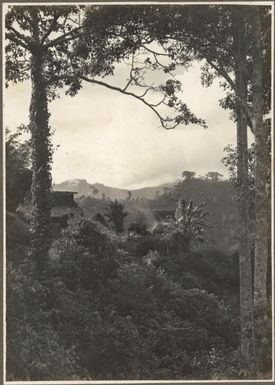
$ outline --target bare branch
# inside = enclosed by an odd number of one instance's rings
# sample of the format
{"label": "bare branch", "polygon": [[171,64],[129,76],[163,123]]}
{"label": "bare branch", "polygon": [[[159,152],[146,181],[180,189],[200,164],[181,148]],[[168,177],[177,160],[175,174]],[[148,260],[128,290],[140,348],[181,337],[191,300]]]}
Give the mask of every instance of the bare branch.
{"label": "bare branch", "polygon": [[161,101],[155,104],[151,104],[152,107],[157,107],[163,103],[164,103],[165,99],[166,99],[166,95],[164,95]]}
{"label": "bare branch", "polygon": [[144,98],[149,91],[155,89],[151,86],[149,86],[143,94],[138,97],[143,98]]}
{"label": "bare branch", "polygon": [[123,91],[126,91],[128,87],[129,87],[132,82],[133,78],[132,80],[132,77],[131,77],[126,85],[123,89]]}
{"label": "bare branch", "polygon": [[128,82],[124,88],[123,90],[126,91],[128,87],[129,87],[132,82],[134,78],[133,78],[134,62],[134,55],[132,55],[131,67],[130,74],[130,78]]}
{"label": "bare branch", "polygon": [[169,57],[169,54],[156,52],[151,49],[147,47],[143,44],[140,46],[142,47],[146,50],[154,55],[161,56]]}
{"label": "bare branch", "polygon": [[123,94],[134,97],[142,102],[148,107],[156,114],[160,121],[163,128],[167,129],[171,129],[175,128],[178,124],[177,123],[173,126],[171,127],[167,127],[164,122],[173,121],[170,119],[164,119],[160,114],[155,108],[155,107],[144,99],[133,93],[125,90],[116,86],[114,86],[104,82],[86,77],[86,76],[81,75],[78,77],[83,80],[91,83],[100,85],[112,90],[117,91]]}

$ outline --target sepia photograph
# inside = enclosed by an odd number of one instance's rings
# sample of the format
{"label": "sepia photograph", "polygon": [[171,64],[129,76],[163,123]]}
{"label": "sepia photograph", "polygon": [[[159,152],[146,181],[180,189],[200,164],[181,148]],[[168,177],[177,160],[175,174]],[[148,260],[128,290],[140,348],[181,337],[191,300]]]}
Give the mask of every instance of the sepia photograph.
{"label": "sepia photograph", "polygon": [[272,1],[194,2],[21,2],[11,1],[2,4],[3,150],[3,238],[3,342],[4,384],[45,383],[51,384],[136,383],[241,382],[274,382],[274,294],[273,189],[274,5]]}

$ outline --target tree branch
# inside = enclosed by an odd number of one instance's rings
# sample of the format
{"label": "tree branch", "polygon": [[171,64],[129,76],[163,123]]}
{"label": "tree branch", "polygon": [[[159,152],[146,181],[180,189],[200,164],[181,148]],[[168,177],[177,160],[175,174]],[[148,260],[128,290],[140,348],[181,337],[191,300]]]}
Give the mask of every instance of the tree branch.
{"label": "tree branch", "polygon": [[151,49],[147,47],[143,44],[140,46],[142,47],[146,50],[151,53],[155,56],[155,55],[160,56],[170,57],[169,56],[169,54],[156,52]]}
{"label": "tree branch", "polygon": [[251,113],[249,109],[249,107],[245,101],[238,97],[236,90],[236,86],[234,82],[231,78],[227,73],[226,71],[221,68],[217,66],[210,60],[206,59],[210,66],[216,70],[229,84],[234,92],[236,97],[241,103],[245,113],[248,120],[248,124],[251,130],[253,129],[252,122],[252,118]]}
{"label": "tree branch", "polygon": [[30,39],[27,37],[18,32],[16,29],[11,26],[9,26],[8,29],[13,32],[16,37],[17,35],[17,38],[23,40],[28,46],[30,42]]}
{"label": "tree branch", "polygon": [[21,12],[20,8],[18,11],[24,18],[29,24],[31,28],[34,28],[35,27],[33,21],[32,23],[31,17],[30,19],[28,15],[27,17],[27,14],[22,10]]}
{"label": "tree branch", "polygon": [[57,21],[60,16],[59,14],[55,14],[55,15],[49,28],[47,32],[42,36],[41,40],[41,44],[43,44],[52,31],[53,29],[56,25]]}
{"label": "tree branch", "polygon": [[24,43],[16,37],[11,33],[6,32],[6,38],[13,42],[30,51],[31,50],[29,46],[30,45],[28,45]]}
{"label": "tree branch", "polygon": [[67,41],[75,39],[79,37],[80,35],[80,33],[81,27],[78,27],[62,35],[51,41],[47,44],[44,46],[47,48],[61,44]]}
{"label": "tree branch", "polygon": [[163,103],[164,103],[165,99],[166,99],[166,95],[164,95],[161,101],[155,104],[151,104],[152,107],[157,107]]}
{"label": "tree branch", "polygon": [[139,95],[140,98],[144,98],[149,91],[155,89],[151,86],[149,86],[142,95]]}
{"label": "tree branch", "polygon": [[133,73],[134,65],[133,66],[134,60],[134,54],[132,57],[131,67],[130,74],[130,78],[128,82],[124,88],[123,91],[126,91],[127,89],[130,85],[134,79],[133,77]]}
{"label": "tree branch", "polygon": [[92,79],[89,78],[83,75],[80,75],[79,78],[83,80],[91,83],[100,85],[112,90],[117,91],[123,94],[134,97],[142,102],[148,107],[156,114],[160,121],[163,128],[168,129],[166,130],[175,128],[177,125],[176,123],[173,127],[168,127],[164,124],[167,119],[165,120],[154,107],[153,105],[152,105],[144,99],[133,93],[125,90],[123,89],[98,80]]}
{"label": "tree branch", "polygon": [[234,82],[231,78],[227,73],[226,71],[221,68],[217,66],[210,60],[206,58],[206,59],[210,66],[218,72],[221,76],[225,78],[225,79],[230,85],[233,91],[237,90]]}

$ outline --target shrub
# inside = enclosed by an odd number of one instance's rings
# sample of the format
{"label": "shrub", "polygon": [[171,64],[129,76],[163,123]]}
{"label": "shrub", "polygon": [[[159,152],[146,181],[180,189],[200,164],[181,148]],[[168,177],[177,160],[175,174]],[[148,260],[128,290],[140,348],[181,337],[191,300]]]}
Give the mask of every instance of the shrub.
{"label": "shrub", "polygon": [[114,228],[117,233],[120,233],[124,231],[124,219],[128,214],[129,213],[124,210],[124,205],[116,200],[115,201],[111,201],[107,207],[106,208],[106,215],[109,219],[112,224],[113,224]]}
{"label": "shrub", "polygon": [[128,232],[132,232],[138,235],[142,236],[146,236],[148,233],[148,226],[146,224],[133,222],[128,228]]}
{"label": "shrub", "polygon": [[[176,260],[152,251],[139,258],[124,250],[118,250],[109,230],[98,224],[83,219],[78,222],[72,222],[61,234],[55,245],[59,258],[59,263],[49,274],[47,282],[39,283],[32,278],[32,268],[26,253],[18,265],[9,264],[7,297],[8,309],[8,374],[10,379],[23,380],[72,378],[97,380],[116,379],[164,379],[206,378],[221,374],[238,344],[238,324],[230,307],[216,295],[199,288],[192,287],[197,267],[202,263],[202,259],[196,259],[194,254],[182,255]],[[191,278],[184,274],[192,270]],[[149,241],[152,235],[148,235],[145,239]],[[159,247],[160,237],[155,245]],[[188,277],[188,285],[183,286]]]}
{"label": "shrub", "polygon": [[[30,263],[25,258],[25,262],[15,269],[11,263],[8,264],[7,271],[7,378],[10,380],[54,380],[63,379],[74,374],[77,368],[75,353],[73,344],[65,348],[62,340],[58,332],[55,328],[52,316],[54,310],[52,305],[55,289],[46,288],[38,282],[32,279]],[[47,306],[50,301],[51,307]]]}

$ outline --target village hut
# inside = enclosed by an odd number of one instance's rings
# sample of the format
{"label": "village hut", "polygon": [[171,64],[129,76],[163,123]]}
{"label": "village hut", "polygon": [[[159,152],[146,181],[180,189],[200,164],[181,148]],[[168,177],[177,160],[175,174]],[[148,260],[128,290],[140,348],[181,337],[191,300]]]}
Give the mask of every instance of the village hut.
{"label": "village hut", "polygon": [[[76,218],[74,219],[79,219],[84,215],[81,209],[75,201],[74,196],[78,192],[66,191],[52,191],[52,205],[51,214],[52,222],[61,228],[66,227],[68,224],[69,219]],[[30,220],[31,216],[31,206],[30,204],[31,200],[29,194],[22,205],[21,203],[17,209],[17,213],[22,215],[26,220]]]}

